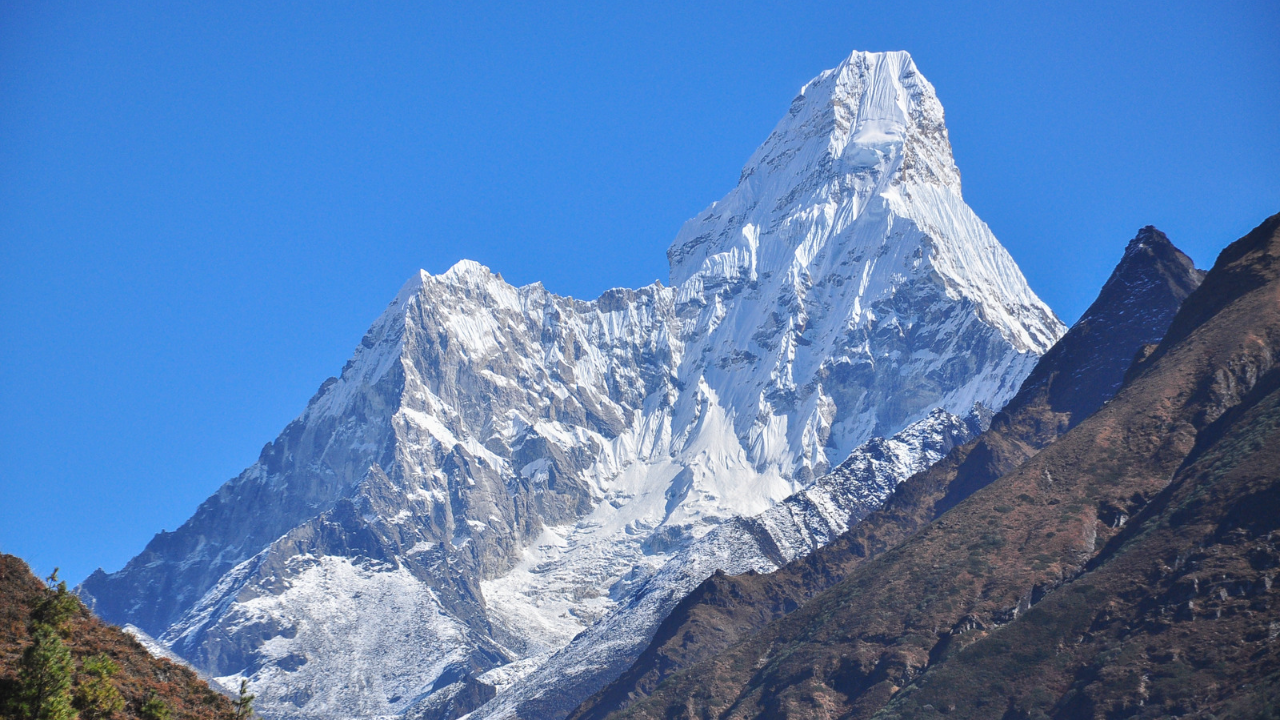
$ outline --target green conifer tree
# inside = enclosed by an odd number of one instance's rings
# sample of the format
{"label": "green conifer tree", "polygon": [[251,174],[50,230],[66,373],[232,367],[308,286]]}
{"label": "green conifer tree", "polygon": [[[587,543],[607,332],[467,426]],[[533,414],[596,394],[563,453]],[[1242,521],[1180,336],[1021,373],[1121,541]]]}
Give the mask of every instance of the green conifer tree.
{"label": "green conifer tree", "polygon": [[72,706],[70,694],[73,664],[70,652],[63,643],[59,633],[55,628],[43,623],[32,623],[32,644],[24,651],[19,668],[18,715],[25,720],[74,720],[78,716]]}
{"label": "green conifer tree", "polygon": [[75,706],[79,709],[82,720],[107,720],[123,709],[125,704],[123,698],[110,679],[120,671],[119,667],[106,653],[86,658],[81,669],[88,679],[81,683],[75,693]]}
{"label": "green conifer tree", "polygon": [[42,624],[54,628],[65,638],[69,631],[68,623],[80,610],[80,601],[68,590],[65,582],[58,579],[58,571],[56,567],[46,581],[52,592],[47,593],[32,611],[31,617],[33,624]]}
{"label": "green conifer tree", "polygon": [[238,699],[233,702],[235,710],[234,716],[236,720],[253,720],[255,716],[253,705],[253,700],[257,697],[253,694],[248,693],[247,680],[242,678],[240,686]]}
{"label": "green conifer tree", "polygon": [[163,701],[152,692],[141,708],[141,715],[144,720],[169,720],[170,716],[170,709]]}

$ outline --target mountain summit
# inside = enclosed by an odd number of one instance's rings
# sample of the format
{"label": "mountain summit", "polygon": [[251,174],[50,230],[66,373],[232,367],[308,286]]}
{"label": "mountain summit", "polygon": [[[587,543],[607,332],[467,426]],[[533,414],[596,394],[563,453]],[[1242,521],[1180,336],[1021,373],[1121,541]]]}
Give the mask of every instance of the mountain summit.
{"label": "mountain summit", "polygon": [[[906,53],[856,54],[806,85],[728,195],[685,224],[670,249],[671,285],[611,290],[590,303],[553,295],[538,284],[514,288],[484,266],[464,260],[443,274],[412,277],[367,333],[338,378],[331,378],[254,464],[214,493],[178,531],[158,534],[122,571],[91,575],[79,591],[110,622],[136,624],[201,669],[234,685],[245,677],[270,718],[382,717],[412,709],[421,717],[454,717],[492,699],[484,713],[502,715],[522,699],[556,692],[574,636],[661,587],[669,560],[713,571],[718,561],[699,556],[699,540],[736,519],[758,517],[799,491],[817,487],[816,497],[879,498],[974,417],[1001,407],[1065,328],[1030,290],[1009,256],[963,201],[938,99]],[[815,484],[873,438],[897,435],[891,473],[844,474]],[[787,555],[734,555],[746,567],[770,571]],[[657,620],[628,624],[642,647]],[[947,435],[900,434],[927,421]],[[848,487],[859,477],[874,478],[875,488]]]}
{"label": "mountain summit", "polygon": [[[932,405],[963,413],[976,401],[999,405],[1011,398],[1022,376],[1066,329],[1030,290],[1016,265],[987,227],[963,202],[941,107],[934,91],[906,52],[856,53],[804,86],[770,136],[750,158],[735,189],[686,223],[667,252],[683,315],[701,309],[709,334],[700,351],[731,359],[728,367],[701,370],[724,404],[736,407],[811,405],[787,427],[788,455],[799,445],[799,472],[823,470],[872,435],[889,436],[920,416],[921,408]],[[762,423],[738,429],[761,438],[777,430]],[[738,370],[745,358],[762,371],[748,380]],[[768,449],[751,447],[753,457],[767,462],[778,457]],[[1006,357],[1008,346],[1021,354]]]}

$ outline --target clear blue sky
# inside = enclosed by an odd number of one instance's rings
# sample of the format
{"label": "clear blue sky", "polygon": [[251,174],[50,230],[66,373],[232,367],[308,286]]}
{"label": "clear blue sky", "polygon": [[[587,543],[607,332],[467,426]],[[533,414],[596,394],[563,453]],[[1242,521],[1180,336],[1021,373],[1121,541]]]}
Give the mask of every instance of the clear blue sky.
{"label": "clear blue sky", "polygon": [[589,299],[610,286],[637,286],[666,276],[664,250],[683,221],[732,188],[744,160],[771,130],[802,83],[855,50],[908,49],[941,95],[968,201],[1011,251],[1037,292],[1068,322],[1084,310],[1134,231],[1155,223],[1205,266],[1224,245],[1280,209],[1280,4],[1259,2],[834,3],[610,3],[550,8],[476,3],[11,3],[0,8],[0,548],[77,581],[97,566],[116,570],[162,528],[173,529],[216,487],[250,464],[327,377],[337,373],[369,324],[416,268],[439,273],[464,256],[485,263],[518,285],[541,279],[551,290]]}

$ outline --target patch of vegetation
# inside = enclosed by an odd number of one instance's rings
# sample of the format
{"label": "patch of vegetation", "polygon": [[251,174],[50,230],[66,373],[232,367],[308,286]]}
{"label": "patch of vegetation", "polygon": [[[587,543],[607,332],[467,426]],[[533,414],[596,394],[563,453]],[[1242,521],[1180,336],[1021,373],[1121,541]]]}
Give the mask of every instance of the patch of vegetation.
{"label": "patch of vegetation", "polygon": [[183,720],[233,720],[231,703],[196,677],[189,669],[153,657],[129,635],[96,619],[55,575],[43,582],[34,576],[20,559],[0,553],[0,716],[7,720],[124,720],[128,718],[167,720],[167,712]]}

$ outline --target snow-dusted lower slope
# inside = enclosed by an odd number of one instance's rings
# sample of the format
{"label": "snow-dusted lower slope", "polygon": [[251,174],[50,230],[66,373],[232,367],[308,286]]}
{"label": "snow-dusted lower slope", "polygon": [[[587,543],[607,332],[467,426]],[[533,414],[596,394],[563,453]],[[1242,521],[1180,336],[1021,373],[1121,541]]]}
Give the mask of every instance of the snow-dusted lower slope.
{"label": "snow-dusted lower slope", "polygon": [[[195,670],[185,659],[170,650],[168,646],[158,641],[145,632],[133,625],[127,624],[119,629],[132,637],[154,657],[168,660],[182,666]],[[214,688],[222,691],[226,690],[215,684]]]}
{"label": "snow-dusted lower slope", "polygon": [[[738,187],[684,226],[669,250],[672,285],[612,290],[590,303],[554,295],[537,284],[517,289],[479,264],[463,260],[444,274],[414,276],[365,336],[352,359],[252,466],[209,498],[179,530],[160,534],[120,572],[93,574],[79,590],[101,615],[114,622],[136,624],[215,677],[246,678],[270,717],[373,717],[428,707],[447,717],[481,704],[495,688],[529,697],[529,674],[583,631],[637,602],[661,574],[710,570],[735,528],[809,486],[869,439],[894,435],[938,409],[963,417],[976,406],[1000,407],[1063,329],[986,227],[963,202],[938,99],[906,53],[856,53],[804,87],[781,122],[744,168]],[[837,522],[812,500],[814,525],[784,523],[775,541],[799,550],[823,541],[820,525]]]}
{"label": "snow-dusted lower slope", "polygon": [[[950,450],[985,429],[977,415],[964,420],[938,409],[889,439],[875,438],[855,450],[848,459],[818,481],[757,516],[733,518],[686,546],[628,595],[624,604],[577,636],[570,644],[509,686],[495,687],[497,698],[473,714],[470,718],[562,717],[629,667],[646,647],[660,623],[683,597],[717,570],[732,574],[769,572],[830,542],[883,503],[901,481],[941,460]],[[435,718],[433,702],[407,712],[409,720]],[[542,596],[536,583],[526,583],[527,603],[538,605]],[[538,617],[538,610],[530,607],[524,617]]]}

